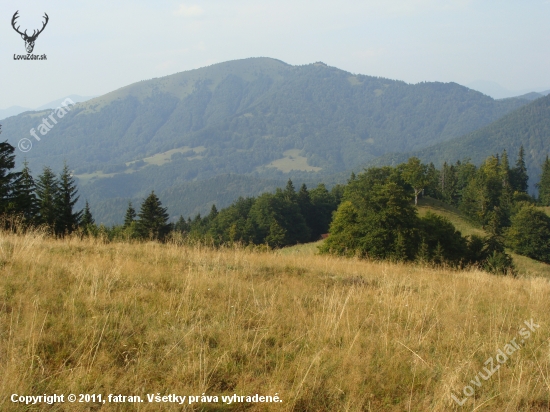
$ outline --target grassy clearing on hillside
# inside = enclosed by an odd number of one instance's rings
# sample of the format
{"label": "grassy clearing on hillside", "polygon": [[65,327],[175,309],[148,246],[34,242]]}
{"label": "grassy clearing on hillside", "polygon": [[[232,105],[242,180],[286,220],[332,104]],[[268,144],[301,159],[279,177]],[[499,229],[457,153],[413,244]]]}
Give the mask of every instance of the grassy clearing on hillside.
{"label": "grassy clearing on hillside", "polygon": [[[178,153],[184,154],[190,151],[194,151],[196,153],[201,153],[205,151],[207,147],[201,146],[193,147],[185,146],[183,147],[156,154],[152,156],[141,159],[148,165],[154,165],[161,166],[172,161],[172,155]],[[126,163],[126,166],[130,166],[138,160]],[[188,159],[202,158],[202,156],[195,156]],[[146,167],[145,165],[141,168]]]}
{"label": "grassy clearing on hillside", "polygon": [[[11,394],[89,393],[139,395],[146,401],[139,404],[106,404],[104,410],[175,411],[422,411],[477,410],[492,411],[546,411],[550,406],[550,355],[548,341],[550,334],[550,284],[546,279],[497,277],[476,271],[463,272],[329,257],[170,245],[113,243],[77,239],[53,240],[38,232],[27,235],[0,234],[0,410],[22,411],[30,408],[9,402]],[[451,393],[458,394],[484,368],[484,362],[513,339],[531,318],[540,326],[508,360],[459,408],[451,399]],[[184,405],[147,403],[146,394],[202,395],[280,395],[282,404],[204,404]],[[41,404],[34,410],[82,411],[100,409],[97,405],[64,403],[51,408]]]}
{"label": "grassy clearing on hillside", "polygon": [[[79,180],[80,184],[85,185],[93,180],[105,178],[109,178],[121,173],[130,174],[141,170],[150,165],[161,166],[172,161],[172,155],[179,153],[183,154],[193,150],[196,153],[202,153],[207,149],[203,146],[193,147],[185,146],[183,147],[156,154],[152,156],[130,162],[125,163],[128,169],[120,172],[112,173],[105,173],[102,171],[97,171],[90,173],[75,175]],[[137,168],[129,168],[134,164],[141,160],[146,164]],[[188,158],[188,160],[202,159],[201,154]]]}
{"label": "grassy clearing on hillside", "polygon": [[280,159],[275,160],[266,166],[264,167],[271,168],[276,168],[284,173],[288,173],[294,170],[297,171],[304,171],[317,172],[323,169],[319,167],[310,166],[307,161],[306,157],[300,155],[301,149],[292,149],[286,151],[283,153],[284,157]]}
{"label": "grassy clearing on hillside", "polygon": [[[486,236],[485,231],[479,226],[464,217],[459,210],[438,200],[427,197],[419,200],[419,207],[418,212],[420,216],[424,216],[428,211],[445,217],[450,220],[453,224],[465,237],[473,234],[481,236]],[[508,250],[507,252],[512,256],[514,263],[519,274],[525,276],[542,276],[550,279],[550,265],[527,257],[519,255]]]}
{"label": "grassy clearing on hillside", "polygon": [[420,216],[425,216],[428,211],[445,217],[454,225],[456,229],[460,231],[463,236],[469,236],[474,234],[480,236],[485,236],[486,234],[482,228],[472,221],[466,219],[462,213],[457,208],[435,199],[427,197],[425,197],[418,200],[418,212]]}

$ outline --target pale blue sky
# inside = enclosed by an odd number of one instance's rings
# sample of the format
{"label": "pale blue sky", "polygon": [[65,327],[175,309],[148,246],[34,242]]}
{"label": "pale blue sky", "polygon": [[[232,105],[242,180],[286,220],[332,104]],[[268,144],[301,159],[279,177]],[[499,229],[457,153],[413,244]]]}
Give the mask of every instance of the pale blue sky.
{"label": "pale blue sky", "polygon": [[[35,107],[69,94],[100,95],[134,82],[235,59],[260,56],[273,57],[295,65],[320,61],[351,72],[403,80],[407,82],[438,81],[468,84],[477,80],[495,81],[507,89],[518,91],[550,88],[550,59],[548,47],[550,40],[550,1],[520,0],[366,0],[314,1],[292,0],[198,0],[194,1],[160,0],[82,0],[74,1],[2,0],[0,7],[0,110],[13,105]],[[11,17],[19,9],[21,29],[40,28],[43,13],[48,12],[51,21],[36,42],[34,54],[47,54],[48,61],[13,61],[13,54],[25,54],[24,42],[11,27]]]}

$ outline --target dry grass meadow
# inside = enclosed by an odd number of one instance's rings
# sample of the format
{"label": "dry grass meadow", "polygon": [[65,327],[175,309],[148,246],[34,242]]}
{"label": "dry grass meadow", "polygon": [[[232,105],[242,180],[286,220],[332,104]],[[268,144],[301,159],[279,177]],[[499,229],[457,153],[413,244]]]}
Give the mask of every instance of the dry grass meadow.
{"label": "dry grass meadow", "polygon": [[[460,271],[292,253],[257,252],[238,248],[217,249],[150,243],[103,243],[97,240],[52,239],[39,232],[22,235],[0,233],[0,411],[46,410],[61,411],[105,410],[110,411],[354,411],[550,411],[550,283],[545,277],[499,277],[476,271]],[[518,335],[524,321],[532,319],[540,326],[494,375],[480,385],[461,408],[451,398],[452,392],[460,399],[463,388],[484,368],[484,362]],[[82,403],[27,406],[9,401],[12,394],[35,395],[58,393],[140,395],[144,403]],[[147,403],[146,394],[168,395],[279,395],[283,403],[197,403],[184,405]]]}

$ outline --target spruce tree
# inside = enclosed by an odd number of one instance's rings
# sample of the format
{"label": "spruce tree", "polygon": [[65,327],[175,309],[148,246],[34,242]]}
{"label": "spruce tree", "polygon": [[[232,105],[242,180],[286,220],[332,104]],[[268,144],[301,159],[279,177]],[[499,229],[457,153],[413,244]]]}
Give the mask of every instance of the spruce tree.
{"label": "spruce tree", "polygon": [[36,196],[36,185],[32,176],[26,159],[23,164],[24,166],[16,182],[15,187],[16,187],[15,192],[16,212],[22,215],[26,223],[35,223],[39,210],[38,200]]}
{"label": "spruce tree", "polygon": [[134,208],[133,207],[131,202],[129,202],[124,221],[123,228],[126,228],[132,225],[132,224],[136,219],[136,212]]}
{"label": "spruce tree", "polygon": [[88,201],[86,200],[85,204],[85,208],[83,209],[82,214],[81,225],[85,228],[90,225],[94,225],[95,224],[95,220],[94,220],[89,207]]}
{"label": "spruce tree", "polygon": [[289,179],[286,186],[284,191],[283,191],[285,199],[292,202],[296,202],[297,200],[297,195],[295,189],[295,188],[291,179]]}
{"label": "spruce tree", "polygon": [[208,214],[207,218],[210,223],[218,214],[218,211],[215,205],[216,204],[213,204],[210,211],[209,216]]}
{"label": "spruce tree", "polygon": [[58,183],[55,175],[50,167],[44,167],[43,173],[38,178],[36,184],[36,192],[38,204],[38,210],[37,223],[46,225],[53,229],[55,228],[56,218],[56,200],[58,197]]}
{"label": "spruce tree", "polygon": [[279,225],[279,223],[274,219],[273,219],[269,229],[269,233],[265,239],[266,243],[273,248],[278,248],[285,245],[287,234],[285,229]]}
{"label": "spruce tree", "polygon": [[418,251],[416,257],[416,261],[421,264],[425,264],[429,262],[430,260],[430,256],[429,249],[427,244],[423,239],[419,246]]}
{"label": "spruce tree", "polygon": [[159,199],[153,191],[144,201],[141,207],[137,224],[137,229],[140,237],[152,240],[163,240],[172,227],[168,223],[169,216],[166,208],[163,208]]}
{"label": "spruce tree", "polygon": [[74,212],[73,209],[79,198],[76,185],[67,164],[65,164],[59,177],[56,204],[57,211],[56,228],[57,234],[61,235],[70,234],[79,227],[82,211]]}
{"label": "spruce tree", "polygon": [[542,172],[541,176],[540,181],[537,186],[539,193],[539,200],[542,205],[546,206],[550,206],[550,160],[548,154],[542,166]]}
{"label": "spruce tree", "polygon": [[182,233],[189,232],[191,225],[191,223],[189,219],[186,221],[183,216],[180,216],[180,217],[174,226],[174,230],[175,230]]}
{"label": "spruce tree", "polygon": [[311,197],[306,185],[303,183],[297,195],[297,201],[301,214],[305,220],[306,224],[310,230],[311,234],[310,240],[317,240],[318,234],[313,232],[317,222],[316,215],[311,201]]}
{"label": "spruce tree", "polygon": [[447,203],[453,205],[457,205],[459,198],[458,183],[458,179],[456,169],[454,165],[450,165],[445,162],[439,174],[440,190],[443,200]]}
{"label": "spruce tree", "polygon": [[512,169],[512,187],[514,191],[522,192],[527,194],[528,184],[528,178],[526,166],[525,161],[525,152],[523,146],[521,146],[518,154],[518,158],[514,169]]}
{"label": "spruce tree", "polygon": [[513,190],[511,184],[511,170],[510,170],[508,158],[506,150],[504,150],[500,160],[499,169],[500,178],[502,183],[502,189],[499,201],[500,217],[501,218],[500,223],[504,226],[508,227],[510,224],[510,217],[512,213],[513,201]]}
{"label": "spruce tree", "polygon": [[511,176],[511,169],[510,171],[508,156],[506,150],[504,150],[500,159],[499,168],[499,172],[502,182],[502,186],[505,187],[510,185]]}
{"label": "spruce tree", "polygon": [[15,148],[6,141],[1,143],[0,144],[0,213],[9,213],[14,212],[15,206],[14,198],[16,197],[15,190],[15,183],[19,176],[19,173],[9,171],[15,167],[15,156],[14,154]]}

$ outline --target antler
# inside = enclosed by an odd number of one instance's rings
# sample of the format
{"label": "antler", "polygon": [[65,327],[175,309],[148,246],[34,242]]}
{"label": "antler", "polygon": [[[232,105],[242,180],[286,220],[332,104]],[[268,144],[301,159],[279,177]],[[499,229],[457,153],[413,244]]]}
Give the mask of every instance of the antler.
{"label": "antler", "polygon": [[49,18],[46,12],[45,14],[44,12],[45,16],[43,16],[45,19],[45,23],[44,21],[43,26],[37,33],[35,29],[33,32],[33,35],[30,37],[34,39],[34,38],[38,37],[38,36],[45,28],[48,23],[49,19]]}
{"label": "antler", "polygon": [[34,30],[32,35],[30,36],[27,35],[27,31],[26,29],[24,33],[18,30],[20,26],[15,27],[16,21],[18,17],[19,19],[18,12],[17,10],[16,12],[13,16],[12,21],[12,26],[16,32],[28,39],[31,40],[36,39],[38,36],[45,28],[48,23],[49,19],[47,13],[44,13],[45,22],[43,22],[43,27],[39,30],[38,31]]}
{"label": "antler", "polygon": [[16,20],[19,16],[18,15],[18,11],[15,11],[17,12],[13,15],[12,22],[12,26],[17,33],[23,36],[26,36],[26,30],[25,33],[20,32],[19,29],[20,26],[16,27],[15,28]]}

